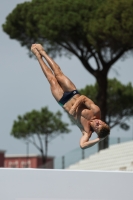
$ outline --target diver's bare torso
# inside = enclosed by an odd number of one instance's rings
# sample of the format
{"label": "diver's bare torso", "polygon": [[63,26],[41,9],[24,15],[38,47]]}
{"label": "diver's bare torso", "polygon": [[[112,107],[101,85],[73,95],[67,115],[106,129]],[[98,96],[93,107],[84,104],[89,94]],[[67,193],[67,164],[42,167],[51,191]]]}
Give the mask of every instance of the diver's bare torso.
{"label": "diver's bare torso", "polygon": [[91,129],[90,126],[90,121],[93,119],[100,119],[100,115],[87,108],[86,107],[85,105],[81,104],[76,110],[75,114],[72,116],[69,112],[71,108],[74,105],[75,101],[81,96],[79,94],[75,95],[65,104],[64,104],[63,108],[65,109],[65,110],[70,116],[75,123],[80,129],[82,132],[83,134],[83,130],[84,131],[89,134],[90,137],[93,131],[89,130]]}

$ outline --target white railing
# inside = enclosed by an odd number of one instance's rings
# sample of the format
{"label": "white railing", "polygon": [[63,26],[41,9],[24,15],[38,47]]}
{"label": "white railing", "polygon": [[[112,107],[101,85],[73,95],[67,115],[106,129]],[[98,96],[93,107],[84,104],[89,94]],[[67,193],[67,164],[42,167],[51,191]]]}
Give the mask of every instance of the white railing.
{"label": "white railing", "polygon": [[[57,169],[62,169],[66,168],[71,165],[78,162],[79,161],[92,155],[98,152],[98,146],[96,143],[96,145],[90,148],[83,150],[79,147],[80,148],[75,149],[60,157],[56,157],[54,160],[54,168]],[[132,138],[124,138],[110,137],[109,140],[109,146],[112,145],[120,143],[123,143],[128,141],[132,141]]]}

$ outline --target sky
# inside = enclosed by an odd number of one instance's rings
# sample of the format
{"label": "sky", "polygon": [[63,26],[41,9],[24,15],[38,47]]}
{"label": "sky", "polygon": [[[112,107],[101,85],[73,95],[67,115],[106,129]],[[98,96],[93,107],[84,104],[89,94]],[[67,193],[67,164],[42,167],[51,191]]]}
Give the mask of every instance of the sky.
{"label": "sky", "polygon": [[[60,110],[63,114],[63,121],[70,123],[69,119],[62,109],[56,102],[52,96],[50,90],[49,85],[46,79],[41,70],[37,60],[33,58],[29,58],[28,54],[28,50],[20,45],[18,41],[14,40],[11,40],[7,34],[3,32],[1,24],[5,23],[6,16],[15,8],[17,4],[24,2],[23,0],[0,0],[0,68],[0,150],[4,150],[8,154],[26,154],[26,144],[24,141],[15,139],[14,137],[10,135],[11,129],[14,121],[18,115],[22,115],[33,110],[34,109],[39,110],[43,107],[48,106],[49,110],[53,112]],[[78,89],[84,88],[86,85],[95,83],[94,77],[85,70],[80,62],[74,55],[71,59],[64,57],[57,57],[55,60],[61,68],[64,73],[72,80]],[[48,154],[52,156],[60,156],[78,147],[79,147],[79,140],[81,136],[79,129],[75,126],[70,126],[71,133],[59,136],[54,140],[49,143],[48,150]],[[115,77],[124,84],[131,82],[133,86],[133,57],[131,56],[123,60],[118,61],[111,69],[108,76],[110,79]],[[123,131],[117,127],[111,130],[111,137],[128,137],[132,138],[133,134],[133,125],[128,132]],[[30,144],[29,147],[29,154],[39,154],[38,150]],[[133,120],[128,123],[133,124]]]}

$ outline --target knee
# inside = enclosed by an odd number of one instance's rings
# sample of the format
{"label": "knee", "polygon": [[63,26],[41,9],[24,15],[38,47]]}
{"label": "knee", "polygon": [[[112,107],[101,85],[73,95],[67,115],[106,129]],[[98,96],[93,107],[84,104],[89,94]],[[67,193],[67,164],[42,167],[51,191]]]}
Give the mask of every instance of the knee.
{"label": "knee", "polygon": [[63,75],[62,71],[60,70],[59,70],[55,73],[55,77],[58,79],[62,77]]}
{"label": "knee", "polygon": [[57,81],[55,77],[50,77],[49,80],[50,85],[52,86],[56,86],[57,85]]}

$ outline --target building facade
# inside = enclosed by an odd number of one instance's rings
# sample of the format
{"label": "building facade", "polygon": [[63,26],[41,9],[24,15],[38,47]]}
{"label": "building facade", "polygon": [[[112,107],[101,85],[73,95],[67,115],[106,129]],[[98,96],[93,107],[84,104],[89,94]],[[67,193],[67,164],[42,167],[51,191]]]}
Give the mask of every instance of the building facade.
{"label": "building facade", "polygon": [[0,167],[9,168],[42,168],[53,169],[54,167],[54,157],[47,157],[46,163],[43,165],[42,157],[38,155],[27,155],[29,156],[25,155],[5,155],[5,152],[4,151],[0,151]]}

